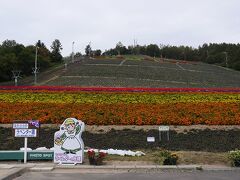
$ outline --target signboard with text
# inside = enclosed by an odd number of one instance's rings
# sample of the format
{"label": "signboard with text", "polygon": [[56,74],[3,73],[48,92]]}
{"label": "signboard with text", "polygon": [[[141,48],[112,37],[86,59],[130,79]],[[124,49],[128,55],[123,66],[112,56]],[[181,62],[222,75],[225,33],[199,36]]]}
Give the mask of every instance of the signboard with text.
{"label": "signboard with text", "polygon": [[84,150],[84,144],[82,139],[81,136],[85,128],[85,124],[81,121],[74,118],[67,118],[60,127],[60,131],[57,131],[54,136],[54,162],[63,164],[64,163],[74,164],[81,163],[83,162]]}
{"label": "signboard with text", "polygon": [[167,139],[169,142],[170,138],[169,134],[170,128],[169,126],[159,126],[159,141],[162,141],[162,133],[167,133]]}
{"label": "signboard with text", "polygon": [[147,137],[147,142],[155,142],[155,137]]}
{"label": "signboard with text", "polygon": [[53,152],[49,152],[45,151],[47,152],[41,151],[37,152],[33,151],[29,152],[28,153],[28,159],[31,160],[53,160]]}
{"label": "signboard with text", "polygon": [[169,131],[170,129],[170,127],[168,126],[159,126],[159,131],[164,131],[162,132],[166,131]]}
{"label": "signboard with text", "polygon": [[13,133],[14,137],[28,137],[26,138],[33,137],[38,137],[40,125],[40,122],[37,120],[27,120],[25,121],[14,121],[12,126],[13,128]]}
{"label": "signboard with text", "polygon": [[15,129],[15,137],[37,137],[37,129]]}

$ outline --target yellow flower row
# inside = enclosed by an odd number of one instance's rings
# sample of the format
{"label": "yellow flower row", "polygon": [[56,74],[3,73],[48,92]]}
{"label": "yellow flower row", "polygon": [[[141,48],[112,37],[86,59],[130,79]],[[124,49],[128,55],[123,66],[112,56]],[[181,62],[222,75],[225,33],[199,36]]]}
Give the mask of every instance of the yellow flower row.
{"label": "yellow flower row", "polygon": [[89,92],[68,93],[64,92],[55,92],[51,93],[45,92],[13,92],[9,93],[5,91],[6,92],[0,92],[0,102],[12,102],[10,103],[19,102],[33,102],[56,103],[90,103],[107,104],[124,103],[128,104],[129,103],[142,103],[155,104],[172,103],[187,102],[185,103],[192,102],[229,102],[240,103],[240,93],[105,93],[97,92],[99,93],[93,92],[89,93]]}

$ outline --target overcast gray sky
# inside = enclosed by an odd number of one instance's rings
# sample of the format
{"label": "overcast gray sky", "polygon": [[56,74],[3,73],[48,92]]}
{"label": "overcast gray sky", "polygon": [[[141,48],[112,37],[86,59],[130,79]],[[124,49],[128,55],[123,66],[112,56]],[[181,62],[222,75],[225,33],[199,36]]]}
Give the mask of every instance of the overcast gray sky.
{"label": "overcast gray sky", "polygon": [[59,39],[63,46],[63,55],[70,55],[72,47],[72,42],[75,41],[75,51],[79,51],[83,52],[86,45],[91,41],[93,49],[99,49],[104,50],[115,46],[117,42],[121,41],[126,46],[133,44],[134,39],[137,39],[138,43],[142,45],[152,43],[159,44],[182,45],[188,45],[196,47],[205,43],[214,42],[218,43],[222,42],[235,43],[240,43],[240,0],[37,0],[0,0],[0,41],[11,39],[15,40],[19,43],[26,45],[34,44],[39,39],[49,47],[54,39]]}

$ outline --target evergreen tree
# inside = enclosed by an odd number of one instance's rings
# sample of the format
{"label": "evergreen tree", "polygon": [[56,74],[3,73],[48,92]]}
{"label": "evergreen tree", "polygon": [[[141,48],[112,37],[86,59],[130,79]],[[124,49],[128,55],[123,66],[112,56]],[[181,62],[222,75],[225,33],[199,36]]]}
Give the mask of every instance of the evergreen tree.
{"label": "evergreen tree", "polygon": [[62,61],[63,58],[61,54],[61,50],[63,49],[62,46],[61,42],[57,39],[56,39],[52,42],[51,49],[52,49],[51,53],[51,57],[53,62],[58,62],[58,63]]}

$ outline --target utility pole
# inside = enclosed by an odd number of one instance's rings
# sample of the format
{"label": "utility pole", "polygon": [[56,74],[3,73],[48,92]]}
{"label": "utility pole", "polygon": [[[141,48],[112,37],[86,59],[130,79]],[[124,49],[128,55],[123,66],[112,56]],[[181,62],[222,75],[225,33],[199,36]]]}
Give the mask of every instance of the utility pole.
{"label": "utility pole", "polygon": [[135,54],[135,38],[134,40],[133,38],[134,42],[133,43],[132,54]]}
{"label": "utility pole", "polygon": [[89,48],[90,46],[89,51],[89,59],[91,56],[91,40],[89,43]]}
{"label": "utility pole", "polygon": [[74,46],[75,42],[73,40],[72,45],[72,62],[74,62]]}
{"label": "utility pole", "polygon": [[68,66],[67,61],[68,61],[66,57],[64,60],[65,62],[64,67],[65,65],[65,70],[67,70],[67,64]]}
{"label": "utility pole", "polygon": [[138,55],[139,54],[138,49],[139,51],[138,47],[138,43],[137,38],[135,44],[136,51],[136,55]]}
{"label": "utility pole", "polygon": [[137,39],[134,39],[133,52],[133,54],[138,54],[137,49]]}
{"label": "utility pole", "polygon": [[33,69],[34,77],[34,85],[37,85],[37,76],[38,70],[37,63],[38,49],[39,48],[36,44],[35,58],[35,65]]}
{"label": "utility pole", "polygon": [[227,52],[223,52],[225,55],[225,62],[227,69],[228,67],[228,53]]}

